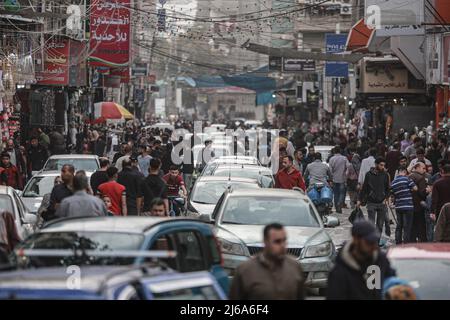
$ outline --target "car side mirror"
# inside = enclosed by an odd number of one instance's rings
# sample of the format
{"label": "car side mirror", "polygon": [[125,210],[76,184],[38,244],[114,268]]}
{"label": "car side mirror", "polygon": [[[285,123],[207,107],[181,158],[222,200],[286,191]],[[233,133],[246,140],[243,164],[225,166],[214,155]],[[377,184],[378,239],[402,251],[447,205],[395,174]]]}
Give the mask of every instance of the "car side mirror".
{"label": "car side mirror", "polygon": [[24,222],[27,224],[35,225],[36,224],[38,220],[37,215],[29,213],[25,213],[24,218]]}
{"label": "car side mirror", "polygon": [[204,222],[207,223],[213,224],[214,223],[214,219],[212,219],[211,215],[207,214],[202,214],[199,216],[199,220]]}
{"label": "car side mirror", "polygon": [[338,218],[336,217],[330,216],[325,217],[324,226],[328,228],[332,228],[336,227],[340,225],[340,222]]}
{"label": "car side mirror", "polygon": [[19,197],[22,196],[22,191],[20,190],[15,190],[15,191]]}

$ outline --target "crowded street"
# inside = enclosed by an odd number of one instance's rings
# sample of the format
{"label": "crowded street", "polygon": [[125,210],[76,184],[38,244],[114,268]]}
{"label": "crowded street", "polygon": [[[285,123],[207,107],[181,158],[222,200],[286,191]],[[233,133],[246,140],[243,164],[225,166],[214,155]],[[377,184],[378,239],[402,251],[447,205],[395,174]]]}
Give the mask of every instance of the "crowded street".
{"label": "crowded street", "polygon": [[[149,2],[124,0],[60,1],[39,7],[32,1],[5,1],[0,8],[0,300],[225,300],[238,301],[305,300],[450,300],[450,250],[450,33],[450,1],[373,0],[271,1],[162,0]],[[246,315],[271,315],[267,304],[230,304],[230,311],[189,305],[172,310],[179,315]]]}

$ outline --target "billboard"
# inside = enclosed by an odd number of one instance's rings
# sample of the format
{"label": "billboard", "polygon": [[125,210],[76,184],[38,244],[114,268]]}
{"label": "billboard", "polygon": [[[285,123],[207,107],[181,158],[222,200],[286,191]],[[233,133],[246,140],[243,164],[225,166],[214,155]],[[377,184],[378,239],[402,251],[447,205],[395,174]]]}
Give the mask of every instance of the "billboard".
{"label": "billboard", "polygon": [[108,0],[93,0],[90,18],[90,49],[91,53],[89,58],[91,66],[97,66],[120,67],[128,66],[129,62],[130,38],[130,11],[128,8],[130,5],[130,0],[115,0],[113,3]]}
{"label": "billboard", "polygon": [[428,34],[426,37],[426,82],[430,84],[438,84],[442,83],[442,47],[442,35],[437,33],[433,34]]}
{"label": "billboard", "polygon": [[377,36],[390,36],[413,35],[423,35],[425,30],[422,24],[425,20],[424,13],[424,1],[410,0],[365,0],[365,20],[366,25],[375,27],[376,29]]}
{"label": "billboard", "polygon": [[445,34],[443,37],[443,42],[442,40],[443,48],[443,56],[442,63],[443,77],[442,81],[445,83],[450,84],[450,34]]}
{"label": "billboard", "polygon": [[[326,53],[338,53],[342,52],[346,50],[347,34],[333,34],[329,33],[325,35],[326,49]],[[326,62],[325,69],[325,77],[343,77],[348,78],[348,63],[342,62],[330,61],[332,62]]]}
{"label": "billboard", "polygon": [[47,43],[44,51],[43,64],[43,70],[36,70],[35,74],[38,85],[51,85],[66,86],[69,82],[69,65],[70,45],[68,39],[64,39],[62,40],[51,40]]}

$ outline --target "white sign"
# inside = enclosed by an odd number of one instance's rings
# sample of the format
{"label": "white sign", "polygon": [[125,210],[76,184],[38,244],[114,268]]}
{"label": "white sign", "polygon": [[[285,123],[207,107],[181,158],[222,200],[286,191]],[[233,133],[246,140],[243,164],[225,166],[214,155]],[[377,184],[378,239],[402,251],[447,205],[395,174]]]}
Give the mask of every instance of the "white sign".
{"label": "white sign", "polygon": [[181,88],[177,88],[176,91],[176,105],[178,110],[181,110],[182,108],[182,90]]}
{"label": "white sign", "polygon": [[377,36],[417,35],[421,35],[425,34],[425,30],[421,24],[425,21],[424,16],[424,2],[415,0],[366,0],[365,5],[365,24],[377,29]]}
{"label": "white sign", "polygon": [[155,101],[155,115],[158,117],[166,117],[166,103],[165,98],[156,98]]}
{"label": "white sign", "polygon": [[429,84],[442,84],[442,48],[442,34],[427,34],[426,39],[426,82]]}

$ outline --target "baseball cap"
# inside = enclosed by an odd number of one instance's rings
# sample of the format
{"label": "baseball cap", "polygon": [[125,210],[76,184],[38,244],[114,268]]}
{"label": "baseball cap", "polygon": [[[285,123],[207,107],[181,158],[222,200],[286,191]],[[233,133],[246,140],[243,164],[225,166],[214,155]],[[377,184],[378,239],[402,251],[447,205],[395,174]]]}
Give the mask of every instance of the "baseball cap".
{"label": "baseball cap", "polygon": [[367,220],[358,220],[353,224],[352,231],[352,236],[355,236],[363,239],[371,243],[376,243],[380,240],[380,235],[375,226],[373,223]]}

